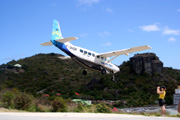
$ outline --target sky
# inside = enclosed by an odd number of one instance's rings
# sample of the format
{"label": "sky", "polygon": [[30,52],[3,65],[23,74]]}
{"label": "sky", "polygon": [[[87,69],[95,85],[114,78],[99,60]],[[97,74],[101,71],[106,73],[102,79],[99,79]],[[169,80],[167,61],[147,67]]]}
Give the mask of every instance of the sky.
{"label": "sky", "polygon": [[152,49],[140,52],[132,53],[129,56],[121,55],[111,62],[117,65],[121,65],[123,61],[127,61],[131,57],[138,53],[144,53],[151,52],[155,53],[164,64],[164,67],[171,67],[176,69],[180,69],[180,0],[0,0],[0,64],[6,63],[12,60],[17,60],[32,56],[41,53],[53,53],[51,52],[67,55],[54,46],[43,47],[39,44],[50,41],[52,30],[52,24],[54,19],[58,20],[60,23],[63,38],[70,37],[78,37],[78,40],[70,42],[74,45],[94,51],[99,53],[103,53],[118,50],[144,45],[148,45],[152,47]]}

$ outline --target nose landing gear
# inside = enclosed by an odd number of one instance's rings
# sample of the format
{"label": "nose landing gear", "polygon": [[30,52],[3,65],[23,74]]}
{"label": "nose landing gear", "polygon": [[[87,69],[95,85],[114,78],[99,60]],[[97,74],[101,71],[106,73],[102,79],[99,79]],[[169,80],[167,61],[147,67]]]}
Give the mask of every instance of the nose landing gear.
{"label": "nose landing gear", "polygon": [[114,73],[111,79],[114,83],[115,79],[115,78]]}
{"label": "nose landing gear", "polygon": [[111,80],[114,82],[115,80],[114,71],[112,71],[113,76],[112,76]]}

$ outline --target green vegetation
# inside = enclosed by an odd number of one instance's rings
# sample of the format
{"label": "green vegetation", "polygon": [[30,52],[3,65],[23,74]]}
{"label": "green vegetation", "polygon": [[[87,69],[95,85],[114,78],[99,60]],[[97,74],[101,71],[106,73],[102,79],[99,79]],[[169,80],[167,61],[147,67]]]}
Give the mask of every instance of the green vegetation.
{"label": "green vegetation", "polygon": [[32,96],[28,94],[20,92],[16,89],[12,89],[14,90],[9,90],[1,91],[0,96],[0,102],[1,107],[12,109],[23,110],[33,112],[91,112],[96,113],[94,112],[103,113],[109,113],[111,112],[111,108],[104,104],[91,105],[87,106],[80,103],[77,104],[73,102],[69,99],[64,99],[61,97],[53,96],[52,95],[53,99],[48,96],[48,95],[40,97],[35,98]]}
{"label": "green vegetation", "polygon": [[56,97],[52,102],[52,109],[53,107],[52,111],[55,112],[67,112],[67,105],[66,101],[62,98],[60,97]]}
{"label": "green vegetation", "polygon": [[96,112],[99,113],[110,113],[111,111],[109,107],[107,105],[103,104],[97,104],[96,107]]}
{"label": "green vegetation", "polygon": [[10,90],[2,91],[0,95],[1,95],[1,102],[3,102],[4,107],[12,109],[27,110],[29,109],[33,99],[34,99],[31,95],[24,93],[20,92],[16,89],[12,89],[14,90]]}
{"label": "green vegetation", "polygon": [[[99,100],[107,99],[120,100],[125,101],[115,104],[116,107],[132,107],[148,105],[154,105],[156,100],[158,100],[158,96],[156,93],[156,87],[159,85],[163,85],[167,86],[166,102],[168,105],[172,104],[172,97],[174,93],[174,89],[180,84],[180,71],[169,68],[163,68],[163,72],[161,74],[157,73],[150,75],[145,73],[141,75],[135,74],[131,69],[129,61],[124,62],[120,67],[122,72],[115,74],[116,81],[114,82],[111,81],[111,75],[103,75],[99,72],[95,72],[89,70],[87,76],[82,75],[83,68],[75,63],[71,60],[62,60],[57,57],[62,56],[59,54],[49,53],[51,54],[38,54],[28,58],[18,60],[18,61],[13,60],[6,64],[0,65],[0,91],[4,91],[7,89],[11,89],[15,88],[22,92],[15,98],[12,92],[4,94],[4,101],[6,101],[6,105],[9,106],[20,109],[35,109],[39,111],[48,111],[54,109],[55,112],[58,108],[53,108],[50,103],[57,98],[56,92],[57,94],[58,92],[63,99],[76,99],[80,98],[84,99]],[[49,94],[48,100],[41,100],[48,103],[44,104],[39,104],[38,99],[33,105],[29,105],[32,101],[32,94],[35,98],[39,98],[45,94]],[[77,111],[87,111],[93,109],[85,108],[80,105]],[[13,66],[15,64],[21,64],[23,68],[17,68]],[[76,109],[75,106],[72,108],[68,106],[66,107],[71,109],[70,110]],[[80,96],[76,95],[75,92],[80,93]],[[26,92],[28,96],[24,95]],[[26,103],[22,102],[26,101]]]}

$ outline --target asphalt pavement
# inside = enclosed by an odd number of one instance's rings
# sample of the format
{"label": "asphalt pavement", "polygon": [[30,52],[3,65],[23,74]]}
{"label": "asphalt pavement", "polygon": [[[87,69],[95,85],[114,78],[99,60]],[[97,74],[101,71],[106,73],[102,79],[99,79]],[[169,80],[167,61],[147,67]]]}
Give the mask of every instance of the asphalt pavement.
{"label": "asphalt pavement", "polygon": [[109,114],[91,113],[19,113],[21,112],[15,113],[7,113],[4,112],[0,113],[0,120],[180,120],[180,118],[170,117],[154,117],[148,116],[134,115],[116,114]]}

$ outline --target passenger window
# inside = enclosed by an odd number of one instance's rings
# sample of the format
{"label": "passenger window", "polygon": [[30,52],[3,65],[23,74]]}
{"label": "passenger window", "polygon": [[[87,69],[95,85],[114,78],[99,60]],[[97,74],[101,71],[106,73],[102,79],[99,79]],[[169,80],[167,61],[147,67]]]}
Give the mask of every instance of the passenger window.
{"label": "passenger window", "polygon": [[83,51],[84,50],[80,49],[80,52],[83,53]]}
{"label": "passenger window", "polygon": [[97,58],[100,58],[100,56],[97,56]]}
{"label": "passenger window", "polygon": [[87,51],[84,51],[84,54],[87,54]]}
{"label": "passenger window", "polygon": [[95,57],[95,55],[96,54],[92,53],[92,56]]}
{"label": "passenger window", "polygon": [[91,55],[90,51],[89,53],[88,51],[88,55]]}

